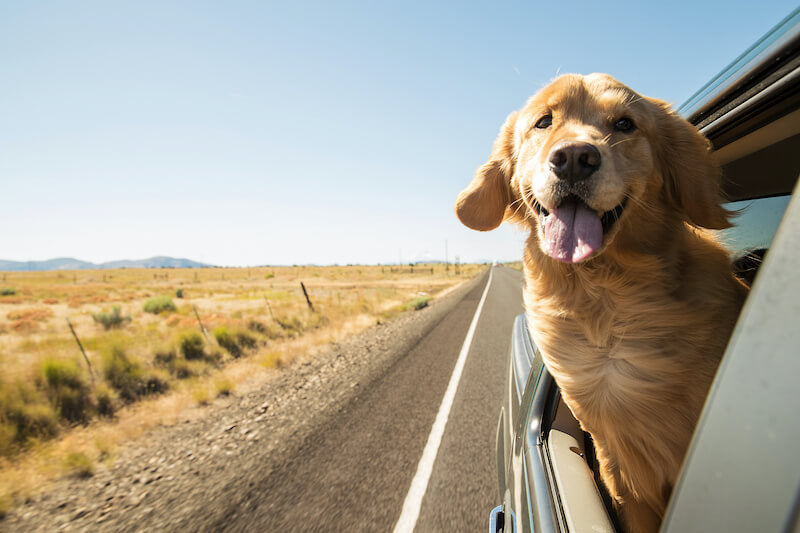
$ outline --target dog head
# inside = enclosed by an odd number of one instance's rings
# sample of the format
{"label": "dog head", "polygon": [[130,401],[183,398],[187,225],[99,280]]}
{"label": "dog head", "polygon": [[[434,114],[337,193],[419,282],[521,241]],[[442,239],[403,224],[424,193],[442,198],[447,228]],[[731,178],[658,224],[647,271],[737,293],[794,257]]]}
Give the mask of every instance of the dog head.
{"label": "dog head", "polygon": [[522,109],[509,115],[500,131],[489,160],[477,170],[471,184],[458,195],[456,213],[465,226],[482,231],[494,229],[505,219],[529,224],[535,231],[541,251],[557,261],[576,263],[598,256],[616,243],[648,239],[648,232],[659,232],[665,221],[679,221],[711,229],[729,228],[729,212],[722,208],[719,185],[720,173],[710,155],[709,142],[690,124],[675,113],[667,103],[641,96],[606,74],[562,75],[531,98]]}

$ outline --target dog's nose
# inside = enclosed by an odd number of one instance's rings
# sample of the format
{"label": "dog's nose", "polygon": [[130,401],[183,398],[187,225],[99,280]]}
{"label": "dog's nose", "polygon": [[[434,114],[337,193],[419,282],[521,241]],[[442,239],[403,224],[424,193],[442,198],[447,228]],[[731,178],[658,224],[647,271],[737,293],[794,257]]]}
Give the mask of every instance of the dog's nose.
{"label": "dog's nose", "polygon": [[554,147],[549,156],[550,167],[558,178],[573,183],[585,180],[601,166],[601,155],[598,149],[591,144],[583,142],[563,142]]}

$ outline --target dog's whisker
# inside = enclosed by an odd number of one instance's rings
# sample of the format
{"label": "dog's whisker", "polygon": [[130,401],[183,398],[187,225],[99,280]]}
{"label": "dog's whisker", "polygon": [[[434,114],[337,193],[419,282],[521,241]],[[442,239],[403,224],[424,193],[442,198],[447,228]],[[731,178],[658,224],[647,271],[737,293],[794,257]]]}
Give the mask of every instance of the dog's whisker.
{"label": "dog's whisker", "polygon": [[514,208],[515,208],[515,210],[514,214],[516,215],[520,208],[524,207],[524,198],[520,197],[520,198],[514,201],[509,204],[509,207]]}
{"label": "dog's whisker", "polygon": [[651,206],[645,202],[638,198],[632,195],[630,192],[626,192],[624,195],[625,198],[637,205],[645,209],[649,209]]}
{"label": "dog's whisker", "polygon": [[634,104],[639,102],[643,100],[643,97],[640,96],[635,94],[629,94],[627,98],[626,99],[625,103],[630,104]]}
{"label": "dog's whisker", "polygon": [[544,207],[538,200],[533,193],[533,192],[529,185],[527,192],[525,191],[528,201],[535,211],[539,211],[544,209]]}
{"label": "dog's whisker", "polygon": [[519,204],[523,202],[524,199],[522,198],[520,198],[514,201],[509,204],[509,207],[513,207],[515,204]]}
{"label": "dog's whisker", "polygon": [[626,142],[634,140],[633,138],[626,138],[616,142],[609,146],[612,148],[624,142]]}
{"label": "dog's whisker", "polygon": [[524,220],[528,218],[528,214],[524,211],[526,206],[524,197],[520,197],[509,204],[510,208],[514,209],[509,218],[513,219],[519,216]]}
{"label": "dog's whisker", "polygon": [[[519,204],[516,208],[512,214],[512,218],[516,217],[519,214],[520,210],[524,208],[525,206],[524,202],[519,201],[521,202]],[[526,218],[527,218],[527,216],[523,217]]]}

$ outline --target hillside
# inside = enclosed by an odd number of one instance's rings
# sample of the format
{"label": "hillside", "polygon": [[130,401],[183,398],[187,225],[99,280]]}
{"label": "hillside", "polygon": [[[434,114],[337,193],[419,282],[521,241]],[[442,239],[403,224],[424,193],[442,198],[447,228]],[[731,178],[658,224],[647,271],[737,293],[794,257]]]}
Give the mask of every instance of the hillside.
{"label": "hillside", "polygon": [[183,258],[175,258],[164,256],[156,256],[151,258],[136,260],[120,260],[101,263],[94,263],[71,258],[57,258],[41,261],[16,261],[0,260],[0,271],[37,271],[70,270],[108,269],[131,268],[200,268],[213,266]]}

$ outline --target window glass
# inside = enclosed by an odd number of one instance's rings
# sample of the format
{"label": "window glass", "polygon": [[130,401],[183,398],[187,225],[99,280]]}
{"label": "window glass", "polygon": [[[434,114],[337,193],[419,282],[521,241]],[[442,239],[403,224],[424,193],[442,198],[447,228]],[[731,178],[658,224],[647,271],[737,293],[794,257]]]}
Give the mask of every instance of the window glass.
{"label": "window glass", "polygon": [[534,358],[531,371],[529,375],[529,379],[534,379],[533,384],[534,392],[538,386],[541,376],[542,370],[544,366],[542,358],[537,349],[537,352]]}
{"label": "window glass", "polygon": [[733,219],[736,226],[717,232],[721,240],[733,253],[734,257],[739,256],[744,252],[758,249],[769,248],[775,233],[789,202],[790,195],[727,203],[725,207],[730,210],[739,212],[738,216]]}

